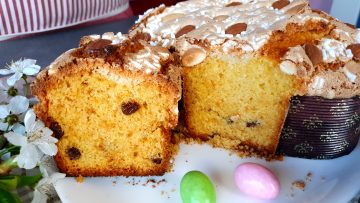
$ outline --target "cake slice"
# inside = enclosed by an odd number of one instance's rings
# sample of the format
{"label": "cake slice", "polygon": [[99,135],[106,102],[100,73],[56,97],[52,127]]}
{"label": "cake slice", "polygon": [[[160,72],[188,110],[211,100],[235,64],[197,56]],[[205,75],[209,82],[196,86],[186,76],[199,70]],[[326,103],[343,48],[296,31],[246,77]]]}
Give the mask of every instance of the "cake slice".
{"label": "cake slice", "polygon": [[178,111],[177,107],[181,94],[180,85],[180,70],[175,64],[174,60],[168,49],[160,47],[153,47],[145,43],[141,38],[132,39],[120,34],[106,33],[102,36],[94,35],[83,37],[80,42],[80,47],[66,52],[59,57],[48,67],[40,73],[32,86],[32,91],[40,101],[35,107],[36,114],[49,127],[54,131],[54,135],[59,139],[58,145],[58,153],[55,158],[57,164],[60,170],[70,176],[138,176],[161,175],[169,169],[172,149],[170,130],[176,126],[178,118]]}
{"label": "cake slice", "polygon": [[349,98],[359,95],[359,64],[356,55],[359,49],[359,32],[351,26],[340,22],[324,13],[312,10],[307,0],[262,0],[252,1],[242,0],[238,1],[218,0],[211,1],[203,0],[188,0],[169,7],[161,6],[144,13],[130,31],[130,36],[145,33],[152,37],[147,38],[150,43],[172,48],[180,55],[183,68],[183,90],[187,129],[191,136],[205,140],[215,146],[238,151],[245,155],[271,156],[276,152],[292,96],[318,96],[328,98]]}

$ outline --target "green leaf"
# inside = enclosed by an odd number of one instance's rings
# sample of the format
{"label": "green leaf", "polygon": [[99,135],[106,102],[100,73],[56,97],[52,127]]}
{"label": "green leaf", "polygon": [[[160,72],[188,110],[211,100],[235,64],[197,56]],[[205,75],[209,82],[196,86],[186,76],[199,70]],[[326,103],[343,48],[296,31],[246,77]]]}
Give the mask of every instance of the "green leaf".
{"label": "green leaf", "polygon": [[0,202],[3,203],[21,203],[20,199],[12,193],[9,192],[0,188]]}
{"label": "green leaf", "polygon": [[13,175],[9,176],[0,176],[0,188],[4,189],[5,190],[13,190],[24,186],[35,187],[36,184],[41,180],[42,176],[41,174],[37,174],[39,175],[31,176],[17,176]]}
{"label": "green leaf", "polygon": [[8,190],[12,190],[16,189],[19,181],[19,177],[17,176],[1,176],[0,179],[0,189]]}
{"label": "green leaf", "polygon": [[42,175],[40,174],[33,176],[20,176],[20,180],[18,184],[18,187],[26,186],[35,187],[38,182],[42,179]]}
{"label": "green leaf", "polygon": [[10,152],[11,156],[19,154],[20,150],[20,147],[19,146],[11,145],[7,144],[4,149],[3,148],[0,152],[0,156],[6,155],[5,154]]}

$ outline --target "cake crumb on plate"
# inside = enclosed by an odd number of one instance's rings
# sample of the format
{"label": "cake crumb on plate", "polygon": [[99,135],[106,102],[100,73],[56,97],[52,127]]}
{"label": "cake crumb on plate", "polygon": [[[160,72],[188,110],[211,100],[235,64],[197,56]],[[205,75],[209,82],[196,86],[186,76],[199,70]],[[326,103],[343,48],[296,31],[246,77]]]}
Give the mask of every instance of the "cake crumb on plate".
{"label": "cake crumb on plate", "polygon": [[292,184],[292,186],[303,191],[305,190],[306,184],[303,180],[296,180],[298,181],[294,181]]}
{"label": "cake crumb on plate", "polygon": [[83,183],[84,181],[84,177],[80,175],[81,176],[76,177],[76,182],[79,183]]}

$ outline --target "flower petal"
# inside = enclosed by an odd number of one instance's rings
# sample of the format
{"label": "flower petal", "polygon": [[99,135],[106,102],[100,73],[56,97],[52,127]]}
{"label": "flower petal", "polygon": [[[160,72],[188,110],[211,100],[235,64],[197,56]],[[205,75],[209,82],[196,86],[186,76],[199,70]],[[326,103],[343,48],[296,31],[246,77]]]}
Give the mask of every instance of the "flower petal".
{"label": "flower petal", "polygon": [[27,144],[27,137],[23,135],[18,134],[14,132],[10,131],[10,132],[4,134],[4,135],[11,144],[18,146],[26,146]]}
{"label": "flower petal", "polygon": [[48,196],[42,193],[37,190],[35,190],[33,194],[34,195],[33,197],[33,201],[32,199],[31,203],[47,203]]}
{"label": "flower petal", "polygon": [[57,154],[57,148],[55,144],[42,142],[43,143],[39,143],[35,145],[45,154],[51,156],[53,156]]}
{"label": "flower petal", "polygon": [[[43,131],[43,129],[45,126],[43,122],[39,120],[35,121],[32,125],[27,127],[28,128],[27,132],[29,133],[33,133],[37,131]],[[36,132],[39,133],[43,134],[43,132]],[[42,134],[41,136],[43,136]]]}
{"label": "flower petal", "polygon": [[10,114],[9,107],[6,105],[0,105],[0,119],[4,119],[5,118]]}
{"label": "flower petal", "polygon": [[54,173],[50,176],[51,182],[51,183],[55,184],[53,183],[57,183],[55,182],[66,177],[66,174],[62,173],[54,172],[56,173]]}
{"label": "flower petal", "polygon": [[8,128],[8,124],[6,123],[2,123],[4,122],[0,121],[0,130],[2,131],[6,131]]}
{"label": "flower petal", "polygon": [[53,157],[51,156],[43,156],[40,161],[39,167],[41,174],[42,172],[43,177],[48,177],[52,174],[59,171]]}
{"label": "flower petal", "polygon": [[29,107],[29,101],[26,97],[22,96],[16,96],[12,98],[11,98],[9,102],[9,104],[10,112],[14,114],[19,114],[25,112]]}
{"label": "flower petal", "polygon": [[2,90],[6,91],[10,88],[9,87],[6,83],[5,80],[2,80],[6,78],[0,78],[0,90]]}
{"label": "flower petal", "polygon": [[18,167],[26,169],[31,169],[35,167],[39,163],[41,156],[40,151],[39,153],[37,149],[34,145],[30,144],[28,144],[20,148],[20,153],[17,158]]}
{"label": "flower petal", "polygon": [[25,134],[25,127],[22,125],[18,123],[17,123],[12,127],[12,131],[13,131],[18,134],[23,135]]}
{"label": "flower petal", "polygon": [[34,59],[25,59],[21,60],[16,61],[20,63],[19,65],[24,68],[28,66],[30,66],[36,64],[36,60]]}
{"label": "flower petal", "polygon": [[29,109],[26,113],[24,118],[24,122],[26,130],[26,132],[32,132],[31,130],[34,124],[35,124],[36,116],[33,110],[34,109]]}
{"label": "flower petal", "polygon": [[14,71],[9,69],[0,69],[0,75],[7,75],[13,73],[14,73]]}
{"label": "flower petal", "polygon": [[33,75],[37,74],[40,70],[41,67],[38,65],[34,65],[36,64],[28,66],[23,69],[23,73],[26,75]]}
{"label": "flower petal", "polygon": [[42,135],[40,140],[45,142],[56,143],[58,141],[55,137],[51,136],[53,134],[53,130],[52,132],[49,128],[45,127],[43,127],[41,130]]}
{"label": "flower petal", "polygon": [[7,84],[10,86],[14,86],[17,81],[20,80],[23,75],[22,73],[16,72],[15,71],[14,75],[10,76],[7,80]]}
{"label": "flower petal", "polygon": [[8,95],[6,91],[4,91],[0,90],[0,103],[8,103]]}

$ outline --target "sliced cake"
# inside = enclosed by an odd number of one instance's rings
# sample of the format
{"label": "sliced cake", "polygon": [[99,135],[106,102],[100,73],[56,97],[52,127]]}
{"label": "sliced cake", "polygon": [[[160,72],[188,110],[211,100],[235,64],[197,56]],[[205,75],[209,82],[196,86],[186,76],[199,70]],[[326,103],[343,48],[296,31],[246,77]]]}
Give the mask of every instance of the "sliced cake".
{"label": "sliced cake", "polygon": [[215,146],[240,151],[246,155],[251,154],[272,155],[276,152],[292,96],[317,96],[330,99],[352,98],[360,93],[359,67],[360,33],[353,26],[342,23],[322,12],[312,10],[307,0],[243,0],[239,1],[217,0],[212,1],[202,0],[189,0],[170,7],[160,6],[145,13],[130,31],[130,36],[146,33],[150,44],[171,48],[179,53],[184,70],[183,79],[184,103],[187,129],[191,136],[205,140]]}
{"label": "sliced cake", "polygon": [[178,118],[178,102],[181,95],[180,84],[180,69],[174,65],[174,59],[167,48],[150,46],[141,39],[132,39],[120,34],[106,33],[102,36],[96,35],[86,36],[81,39],[80,47],[65,52],[48,67],[39,74],[32,87],[33,94],[37,96],[40,101],[35,107],[36,115],[54,131],[54,135],[59,139],[58,145],[58,152],[55,159],[60,170],[70,176],[97,176],[136,175],[140,176],[155,175],[161,175],[169,169],[172,149],[170,130],[176,126]]}

